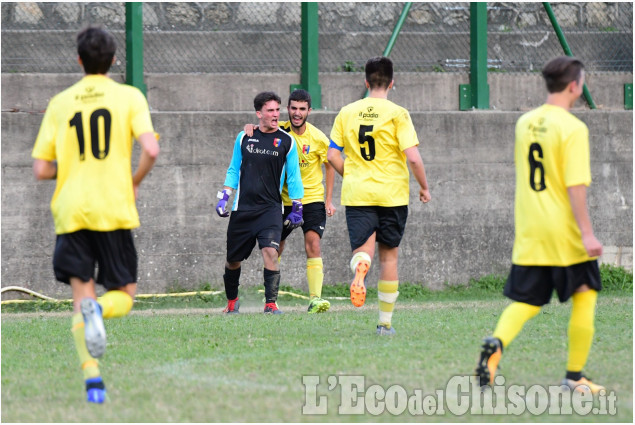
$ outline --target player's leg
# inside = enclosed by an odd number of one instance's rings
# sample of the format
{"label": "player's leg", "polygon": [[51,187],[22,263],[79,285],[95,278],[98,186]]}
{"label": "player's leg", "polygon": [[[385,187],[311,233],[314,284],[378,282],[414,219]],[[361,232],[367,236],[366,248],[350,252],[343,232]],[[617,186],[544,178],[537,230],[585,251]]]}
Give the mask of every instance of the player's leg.
{"label": "player's leg", "polygon": [[[601,290],[601,282],[597,260],[564,268],[566,275],[563,279],[565,281],[569,280],[570,284],[565,286],[576,289],[571,296],[572,307],[568,330],[568,355],[566,375],[561,383],[576,391],[597,393],[605,387],[593,383],[589,378],[584,376],[583,369],[587,361],[592,344],[594,333],[594,322],[598,290]],[[563,289],[558,288],[558,292],[561,302],[568,298],[568,293],[561,294]],[[591,283],[579,285],[579,281]]]}
{"label": "player's leg", "polygon": [[277,300],[279,289],[280,279],[280,275],[278,259],[278,252],[282,230],[282,223],[279,216],[280,212],[278,208],[271,208],[261,211],[254,224],[258,230],[256,232],[258,243],[263,259],[264,266],[263,275],[265,291],[265,304],[264,313],[282,314],[277,305]]}
{"label": "player's leg", "polygon": [[304,207],[304,223],[302,227],[304,234],[305,250],[307,257],[306,269],[307,281],[310,297],[310,302],[308,308],[309,313],[319,313],[327,311],[330,307],[330,302],[321,298],[324,275],[323,270],[323,262],[321,254],[321,238],[323,234],[326,223],[326,215],[325,204],[322,202],[307,203]]}
{"label": "player's leg", "polygon": [[392,325],[392,317],[396,301],[399,293],[398,264],[399,246],[404,232],[408,214],[408,210],[407,206],[398,206],[396,207],[378,207],[379,227],[377,231],[377,241],[379,250],[380,270],[380,277],[378,283],[379,319],[377,330],[377,334],[382,335],[393,335],[396,333]]}
{"label": "player's leg", "polygon": [[[292,233],[293,229],[290,229],[283,226],[280,241],[280,245],[278,251],[278,262],[280,264],[283,251],[284,251],[286,238]],[[291,212],[292,208],[291,206],[284,206],[283,213],[281,217],[281,222],[283,223],[290,212]]]}
{"label": "player's leg", "polygon": [[264,269],[263,273],[265,292],[265,304],[264,311],[265,313],[282,314],[282,311],[277,308],[277,301],[280,279],[280,274],[278,262],[278,253],[276,249],[271,247],[264,247],[261,249],[264,265]]}
{"label": "player's leg", "polygon": [[392,317],[396,301],[399,294],[398,289],[399,285],[398,274],[398,247],[390,247],[382,243],[378,243],[378,250],[380,265],[380,278],[378,284],[379,319],[377,329],[377,333],[381,335],[391,335],[396,333],[392,326]]}
{"label": "player's leg", "polygon": [[[105,399],[105,386],[100,373],[98,360],[90,354],[87,344],[86,326],[93,326],[89,334],[94,348],[95,341],[98,341],[99,349],[102,353],[105,348],[105,332],[98,308],[98,304],[94,301],[96,297],[94,280],[83,281],[79,278],[72,277],[70,281],[73,294],[73,308],[72,327],[71,331],[82,370],[87,394],[87,401],[94,403],[103,403]],[[87,300],[91,301],[87,306]],[[86,310],[91,307],[91,311]]]}
{"label": "player's leg", "polygon": [[[84,317],[81,312],[81,304],[83,300],[95,300],[96,296],[95,285],[93,278],[95,263],[94,256],[87,231],[81,231],[68,234],[58,235],[53,258],[53,263],[56,279],[71,286],[73,301],[73,313],[71,327],[71,332],[85,382],[88,402],[102,403],[105,399],[105,387],[101,378],[97,359],[89,353],[86,342]],[[102,321],[101,328],[103,335],[103,345],[105,348],[105,332]]]}
{"label": "player's leg", "polygon": [[350,267],[355,276],[350,286],[351,301],[354,306],[360,307],[364,304],[366,296],[365,278],[370,268],[375,251],[376,233],[379,223],[377,212],[375,207],[354,207],[346,206],[346,219],[350,242],[353,253],[350,263]]}
{"label": "player's leg", "polygon": [[503,351],[515,338],[523,328],[524,324],[539,313],[541,306],[549,302],[554,287],[551,278],[551,267],[528,267],[513,265],[504,290],[504,295],[515,301],[506,308],[500,316],[493,335],[484,339],[476,371],[481,386],[493,383]]}
{"label": "player's leg", "polygon": [[249,257],[255,245],[256,240],[252,225],[252,216],[239,211],[234,211],[230,216],[227,230],[226,245],[226,250],[227,254],[223,278],[227,301],[227,305],[223,312],[227,314],[238,314],[240,305],[238,295],[242,261]]}

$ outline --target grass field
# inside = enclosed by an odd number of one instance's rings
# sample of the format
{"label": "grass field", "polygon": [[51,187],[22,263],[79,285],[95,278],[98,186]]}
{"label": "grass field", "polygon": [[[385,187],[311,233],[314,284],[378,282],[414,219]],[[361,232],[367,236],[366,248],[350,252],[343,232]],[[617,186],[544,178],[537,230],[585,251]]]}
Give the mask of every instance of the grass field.
{"label": "grass field", "polygon": [[[223,297],[193,297],[186,299],[139,301],[131,315],[122,319],[107,321],[108,349],[100,364],[110,400],[102,406],[85,403],[83,384],[70,334],[70,315],[69,311],[16,313],[4,305],[2,313],[2,422],[536,422],[631,422],[633,418],[633,290],[603,291],[599,297],[594,344],[585,371],[617,395],[617,415],[533,415],[528,412],[517,415],[454,415],[446,409],[444,414],[428,416],[411,415],[408,409],[396,416],[387,411],[375,416],[367,411],[361,415],[339,415],[342,385],[329,390],[327,378],[343,380],[348,376],[364,376],[365,390],[375,384],[385,389],[397,383],[410,395],[417,389],[428,395],[444,389],[454,375],[470,375],[474,369],[481,339],[491,333],[500,313],[508,302],[497,289],[483,285],[466,290],[449,289],[438,293],[411,293],[398,302],[393,322],[398,334],[393,337],[377,337],[374,332],[377,318],[376,298],[371,297],[362,309],[355,309],[346,301],[334,301],[330,312],[320,315],[306,315],[304,301],[286,296],[278,302],[286,314],[282,316],[262,315],[260,294],[243,292],[243,315],[222,316]],[[500,366],[506,385],[556,385],[562,378],[566,362],[566,329],[571,304],[560,305],[556,302],[544,308],[506,351]],[[318,396],[326,395],[326,415],[302,415],[307,396],[302,376],[319,376]]]}

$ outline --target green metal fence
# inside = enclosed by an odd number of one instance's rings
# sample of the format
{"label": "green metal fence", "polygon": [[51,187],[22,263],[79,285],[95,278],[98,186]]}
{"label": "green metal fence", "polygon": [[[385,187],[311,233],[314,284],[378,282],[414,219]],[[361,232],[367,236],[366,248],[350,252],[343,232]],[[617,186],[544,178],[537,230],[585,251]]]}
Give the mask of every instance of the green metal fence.
{"label": "green metal fence", "polygon": [[[300,72],[302,64],[301,28],[301,3],[233,3],[229,2],[173,3],[152,2],[142,5],[144,40],[144,69],[145,73]],[[112,72],[126,72],[125,4],[121,2],[105,3],[2,3],[1,7],[2,19],[2,72],[80,72],[75,60],[75,36],[79,28],[89,23],[103,24],[113,32],[119,46],[118,59]],[[470,2],[417,3],[413,2],[390,54],[398,72],[470,72]],[[319,72],[348,72],[361,70],[368,57],[383,54],[404,7],[404,2],[352,3],[318,2],[317,6],[319,42]],[[633,3],[553,3],[554,13],[567,38],[573,53],[584,61],[588,71],[633,72]],[[490,72],[537,72],[548,59],[563,52],[542,3],[505,3],[491,2],[487,4],[487,61]]]}

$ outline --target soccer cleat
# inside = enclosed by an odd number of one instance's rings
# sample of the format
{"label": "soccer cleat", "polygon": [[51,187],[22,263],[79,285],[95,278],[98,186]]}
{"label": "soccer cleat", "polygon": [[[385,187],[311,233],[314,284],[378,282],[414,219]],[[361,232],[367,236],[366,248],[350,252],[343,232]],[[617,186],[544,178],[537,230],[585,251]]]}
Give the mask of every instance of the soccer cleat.
{"label": "soccer cleat", "polygon": [[476,370],[476,375],[479,376],[480,386],[482,387],[488,384],[493,384],[497,367],[502,355],[502,347],[499,339],[492,337],[488,337],[484,339],[479,361]]}
{"label": "soccer cleat", "polygon": [[227,307],[223,310],[223,313],[230,314],[238,314],[239,312],[239,307],[240,305],[238,297],[236,298],[228,301]]}
{"label": "soccer cleat", "polygon": [[103,356],[106,348],[106,334],[103,321],[101,306],[93,298],[83,298],[80,303],[80,309],[83,317],[85,328],[85,340],[87,349],[90,355],[95,358],[99,358]]}
{"label": "soccer cleat", "polygon": [[264,309],[264,313],[274,314],[277,315],[282,314],[284,313],[280,310],[278,308],[276,303],[266,303]]}
{"label": "soccer cleat", "polygon": [[586,393],[591,392],[591,394],[598,394],[600,391],[605,390],[605,387],[593,383],[588,377],[582,376],[580,380],[576,381],[571,379],[563,378],[561,385],[563,387],[567,387],[573,391],[577,392]]}
{"label": "soccer cleat", "polygon": [[376,334],[378,335],[387,336],[391,336],[396,334],[396,333],[395,329],[391,326],[382,325],[378,325],[377,327]]}
{"label": "soccer cleat", "polygon": [[366,294],[365,277],[369,269],[369,263],[364,260],[359,260],[356,266],[355,271],[355,276],[351,284],[350,289],[350,295],[352,304],[356,307],[360,307],[364,305]]}
{"label": "soccer cleat", "polygon": [[101,377],[97,377],[95,378],[91,378],[86,380],[87,401],[91,403],[101,404],[105,402],[106,396],[106,389]]}
{"label": "soccer cleat", "polygon": [[311,314],[326,312],[330,307],[330,302],[326,300],[322,299],[318,297],[316,297],[311,300],[309,305],[308,308],[308,313]]}

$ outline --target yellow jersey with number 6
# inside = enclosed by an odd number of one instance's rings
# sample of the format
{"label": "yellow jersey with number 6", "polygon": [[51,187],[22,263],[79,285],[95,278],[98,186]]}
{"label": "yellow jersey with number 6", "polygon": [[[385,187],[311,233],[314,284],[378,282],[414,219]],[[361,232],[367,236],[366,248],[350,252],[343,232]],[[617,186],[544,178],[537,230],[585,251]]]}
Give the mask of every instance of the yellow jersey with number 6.
{"label": "yellow jersey with number 6", "polygon": [[570,204],[567,187],[582,185],[589,186],[591,182],[588,128],[583,122],[561,107],[546,104],[521,116],[516,125],[515,160],[516,174],[515,221],[515,238],[512,257],[512,264],[531,266],[558,266],[563,267],[591,260],[582,244],[581,234]]}
{"label": "yellow jersey with number 6", "polygon": [[365,98],[343,107],[335,119],[331,133],[331,141],[342,148],[345,155],[344,170],[340,204],[348,206],[379,206],[386,207],[409,205],[409,172],[403,150],[420,144],[410,116],[407,110],[386,99],[378,98]]}
{"label": "yellow jersey with number 6", "polygon": [[77,83],[52,98],[44,115],[32,154],[33,158],[58,162],[56,188],[51,201],[51,207],[57,235],[81,230],[106,231],[137,228],[140,224],[136,207],[132,182],[131,160],[133,139],[147,132],[154,132],[146,99],[138,89],[118,83],[103,75],[87,75]]}

